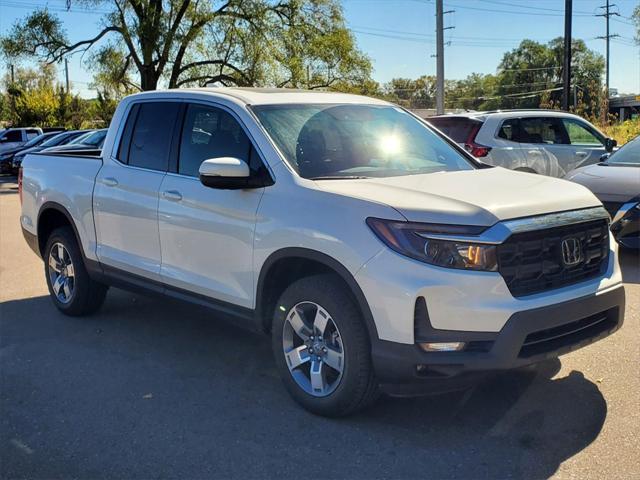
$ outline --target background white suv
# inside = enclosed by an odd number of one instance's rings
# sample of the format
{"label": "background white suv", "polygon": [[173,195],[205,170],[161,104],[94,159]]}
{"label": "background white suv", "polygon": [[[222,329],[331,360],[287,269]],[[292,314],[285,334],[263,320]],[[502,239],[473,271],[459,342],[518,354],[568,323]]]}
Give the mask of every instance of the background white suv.
{"label": "background white suv", "polygon": [[515,170],[561,177],[573,169],[598,162],[603,154],[612,150],[616,142],[608,138],[590,123],[578,116],[564,112],[545,110],[513,110],[511,111],[479,112],[431,117],[426,120],[485,163]]}

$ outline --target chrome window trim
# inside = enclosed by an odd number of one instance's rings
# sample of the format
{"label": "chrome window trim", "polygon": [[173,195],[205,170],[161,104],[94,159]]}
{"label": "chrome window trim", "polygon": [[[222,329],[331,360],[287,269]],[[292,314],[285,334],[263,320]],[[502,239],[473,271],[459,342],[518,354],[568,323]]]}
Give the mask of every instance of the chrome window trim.
{"label": "chrome window trim", "polygon": [[610,219],[609,215],[603,207],[594,207],[590,208],[547,214],[499,222],[488,229],[480,235],[474,236],[420,233],[419,235],[427,239],[453,241],[463,243],[472,243],[498,245],[503,243],[513,234],[525,232],[541,230],[575,224],[584,223],[600,219]]}

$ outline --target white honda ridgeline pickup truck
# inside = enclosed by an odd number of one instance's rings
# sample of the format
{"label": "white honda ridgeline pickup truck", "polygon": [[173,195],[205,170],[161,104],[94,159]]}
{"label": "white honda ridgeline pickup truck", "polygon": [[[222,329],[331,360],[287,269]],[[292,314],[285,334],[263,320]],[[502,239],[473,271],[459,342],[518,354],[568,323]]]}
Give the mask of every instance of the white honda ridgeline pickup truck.
{"label": "white honda ridgeline pickup truck", "polygon": [[215,88],[150,92],[126,97],[117,108],[102,151],[28,155],[21,174],[22,226],[27,243],[44,260],[47,285],[56,308],[69,315],[85,315],[101,307],[109,285],[155,292],[208,306],[239,323],[271,335],[276,366],[291,396],[310,411],[327,416],[345,415],[366,406],[380,390],[403,395],[465,383],[482,373],[524,366],[574,350],[609,335],[621,326],[624,313],[624,293],[615,245],[608,230],[609,216],[594,195],[582,186],[561,180],[483,165],[431,126],[391,103],[353,95],[285,90]]}

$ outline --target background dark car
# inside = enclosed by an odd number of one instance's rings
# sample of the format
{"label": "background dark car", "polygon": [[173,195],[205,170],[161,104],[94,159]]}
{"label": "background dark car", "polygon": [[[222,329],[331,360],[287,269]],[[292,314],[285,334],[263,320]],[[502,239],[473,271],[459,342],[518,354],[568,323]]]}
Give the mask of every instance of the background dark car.
{"label": "background dark car", "polygon": [[600,200],[608,211],[612,219],[611,230],[618,243],[629,248],[640,249],[640,135],[612,154],[604,154],[600,163],[580,168],[569,173],[565,178],[583,185],[590,189]]}
{"label": "background dark car", "polygon": [[16,174],[25,156],[30,153],[36,153],[48,148],[65,145],[82,135],[90,131],[91,130],[75,130],[73,131],[67,131],[60,133],[55,133],[45,141],[38,145],[21,151],[15,154],[12,161],[12,172]]}
{"label": "background dark car", "polygon": [[23,151],[40,145],[55,136],[60,134],[60,131],[50,131],[42,134],[32,139],[23,145],[3,152],[0,156],[0,173],[9,173],[13,172],[12,162],[15,155]]}
{"label": "background dark car", "polygon": [[64,145],[48,148],[46,152],[56,152],[60,153],[65,151],[90,150],[98,150],[102,148],[108,129],[99,129],[101,130],[90,131],[81,136],[78,137]]}

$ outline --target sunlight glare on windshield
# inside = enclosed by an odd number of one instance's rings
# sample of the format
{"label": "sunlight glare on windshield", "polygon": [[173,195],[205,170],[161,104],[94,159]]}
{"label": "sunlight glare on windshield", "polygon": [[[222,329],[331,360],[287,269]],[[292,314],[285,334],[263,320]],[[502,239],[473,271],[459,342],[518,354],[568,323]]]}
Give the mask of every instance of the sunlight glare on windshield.
{"label": "sunlight glare on windshield", "polygon": [[393,134],[389,134],[383,136],[380,141],[379,146],[382,152],[386,154],[394,154],[399,153],[402,149],[402,144],[401,140],[397,135]]}

